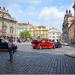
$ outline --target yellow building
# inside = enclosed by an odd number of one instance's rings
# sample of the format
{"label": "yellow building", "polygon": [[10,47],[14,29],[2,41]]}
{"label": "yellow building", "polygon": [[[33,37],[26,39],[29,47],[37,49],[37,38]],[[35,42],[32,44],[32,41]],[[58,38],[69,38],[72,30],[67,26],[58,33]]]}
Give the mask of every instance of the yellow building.
{"label": "yellow building", "polygon": [[31,35],[33,39],[35,35],[34,33],[35,31],[35,27],[33,25],[30,29]]}
{"label": "yellow building", "polygon": [[34,26],[36,27],[32,27],[31,30],[32,37],[39,38],[48,38],[48,28],[45,26]]}
{"label": "yellow building", "polygon": [[0,36],[3,37],[1,36],[6,37],[8,36],[9,38],[11,36],[16,37],[16,20],[9,14],[8,10],[5,9],[5,7],[1,8],[0,6]]}

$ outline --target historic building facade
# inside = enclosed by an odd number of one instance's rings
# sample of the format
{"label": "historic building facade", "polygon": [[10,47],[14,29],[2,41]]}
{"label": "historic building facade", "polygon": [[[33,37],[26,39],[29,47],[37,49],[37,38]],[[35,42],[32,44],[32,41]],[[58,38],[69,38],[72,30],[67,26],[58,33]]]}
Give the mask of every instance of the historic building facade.
{"label": "historic building facade", "polygon": [[32,26],[32,24],[28,22],[22,22],[24,23],[19,22],[21,23],[17,23],[16,28],[16,36],[19,37],[21,36],[19,36],[20,32],[25,31],[25,30],[30,32],[30,30]]}
{"label": "historic building facade", "polygon": [[68,18],[71,17],[72,17],[71,11],[69,10],[70,11],[66,10],[66,13],[64,17],[64,21],[62,26],[64,27],[62,27],[63,35],[64,42],[69,43],[69,39],[68,32]]}
{"label": "historic building facade", "polygon": [[54,28],[49,28],[49,39],[52,40],[56,41],[61,39],[61,32],[57,30],[57,29],[53,27]]}
{"label": "historic building facade", "polygon": [[31,29],[31,33],[33,38],[48,38],[48,28],[45,26],[33,26]]}
{"label": "historic building facade", "polygon": [[69,39],[69,43],[74,44],[75,44],[75,16],[67,18],[69,19],[68,28],[68,33]]}
{"label": "historic building facade", "polygon": [[75,2],[73,6],[74,12],[74,16],[72,16],[70,9],[69,12],[67,10],[64,18],[63,26],[62,31],[63,29],[64,42],[66,42],[70,44],[71,44],[75,43]]}
{"label": "historic building facade", "polygon": [[16,37],[16,23],[17,21],[9,14],[8,10],[5,9],[5,7],[1,8],[0,6],[0,37],[10,37],[11,36]]}
{"label": "historic building facade", "polygon": [[35,31],[35,26],[32,26],[30,29],[31,34],[32,38],[35,38],[35,33],[34,35]]}

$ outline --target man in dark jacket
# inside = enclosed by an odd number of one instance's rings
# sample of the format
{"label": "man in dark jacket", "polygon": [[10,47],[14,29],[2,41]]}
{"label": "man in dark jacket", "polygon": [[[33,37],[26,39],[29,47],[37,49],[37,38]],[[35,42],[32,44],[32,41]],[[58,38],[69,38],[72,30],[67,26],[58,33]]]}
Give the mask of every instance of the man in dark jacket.
{"label": "man in dark jacket", "polygon": [[12,63],[13,63],[13,52],[14,54],[13,50],[14,52],[13,47],[13,39],[14,38],[10,37],[8,43],[8,50],[10,57],[9,61]]}

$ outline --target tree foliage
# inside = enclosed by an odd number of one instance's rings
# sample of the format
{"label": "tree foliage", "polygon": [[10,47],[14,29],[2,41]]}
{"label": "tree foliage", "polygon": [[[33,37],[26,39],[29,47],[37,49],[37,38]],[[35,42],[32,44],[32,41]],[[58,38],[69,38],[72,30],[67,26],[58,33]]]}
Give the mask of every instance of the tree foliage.
{"label": "tree foliage", "polygon": [[31,35],[29,31],[24,31],[20,32],[20,38],[31,38]]}

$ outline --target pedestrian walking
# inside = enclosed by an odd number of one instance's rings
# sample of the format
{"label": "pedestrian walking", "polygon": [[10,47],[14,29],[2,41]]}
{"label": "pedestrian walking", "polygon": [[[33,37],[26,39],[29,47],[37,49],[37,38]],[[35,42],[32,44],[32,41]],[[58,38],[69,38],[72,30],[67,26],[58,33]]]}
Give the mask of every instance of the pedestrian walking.
{"label": "pedestrian walking", "polygon": [[9,60],[12,64],[13,62],[13,54],[14,54],[13,50],[14,52],[13,47],[13,38],[11,37],[9,37],[8,42],[8,47],[9,57],[10,55]]}

